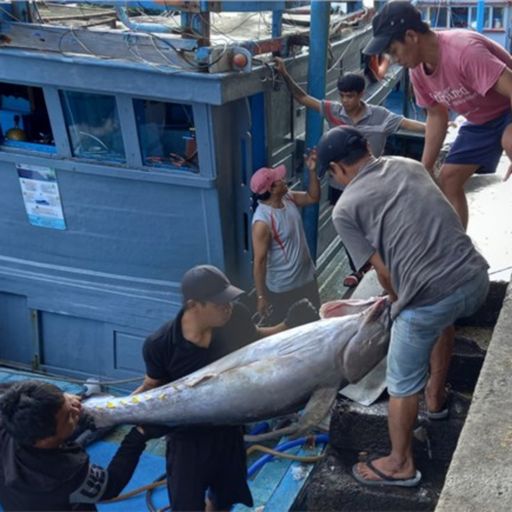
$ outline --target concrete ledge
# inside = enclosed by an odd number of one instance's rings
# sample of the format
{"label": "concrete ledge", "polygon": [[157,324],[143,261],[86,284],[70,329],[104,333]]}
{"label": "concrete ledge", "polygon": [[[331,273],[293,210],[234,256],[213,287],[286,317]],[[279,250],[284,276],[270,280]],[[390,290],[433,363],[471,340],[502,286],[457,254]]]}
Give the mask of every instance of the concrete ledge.
{"label": "concrete ledge", "polygon": [[512,286],[509,285],[498,321],[496,325],[475,391],[468,415],[456,448],[437,507],[435,512],[453,512],[510,511],[512,502]]}

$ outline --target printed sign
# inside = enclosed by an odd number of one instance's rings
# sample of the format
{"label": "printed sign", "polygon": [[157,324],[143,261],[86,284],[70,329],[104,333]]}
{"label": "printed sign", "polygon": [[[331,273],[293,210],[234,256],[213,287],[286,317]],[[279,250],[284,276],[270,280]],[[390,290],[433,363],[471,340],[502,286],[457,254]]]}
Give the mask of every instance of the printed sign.
{"label": "printed sign", "polygon": [[17,164],[17,170],[24,202],[29,221],[32,225],[49,228],[64,230],[66,226],[63,214],[59,190],[55,170],[50,168],[39,166],[23,164]]}

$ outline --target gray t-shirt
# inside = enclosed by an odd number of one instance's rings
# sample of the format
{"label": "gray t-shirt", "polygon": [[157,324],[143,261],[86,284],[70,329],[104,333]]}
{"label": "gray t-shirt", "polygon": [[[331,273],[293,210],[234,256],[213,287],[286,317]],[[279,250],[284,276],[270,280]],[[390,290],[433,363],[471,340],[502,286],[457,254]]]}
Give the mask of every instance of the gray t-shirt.
{"label": "gray t-shirt", "polygon": [[337,231],[353,260],[356,268],[361,268],[377,250],[390,272],[393,287],[399,299],[393,304],[391,314],[394,319],[403,308],[432,304],[446,297],[478,272],[488,268],[487,262],[474,247],[471,240],[466,234],[455,211],[419,162],[403,157],[383,157],[366,164],[349,184],[333,209],[332,218]]}
{"label": "gray t-shirt", "polygon": [[[398,131],[405,117],[392,112],[384,107],[363,103],[365,107],[365,112],[361,118],[354,124],[351,118],[346,112],[342,104],[339,102],[324,100],[321,103],[320,113],[327,121],[330,128],[337,126],[351,126],[356,128],[367,138],[372,154],[376,157],[380,157],[383,153],[388,136]],[[344,190],[342,186],[330,178],[329,185],[335,189]]]}
{"label": "gray t-shirt", "polygon": [[364,103],[365,109],[364,115],[354,124],[352,120],[343,107],[341,103],[327,100],[321,101],[321,108],[320,113],[327,121],[330,128],[343,125],[352,126],[358,129],[367,139],[374,156],[379,157],[383,153],[386,142],[388,136],[398,131],[404,118],[403,116],[394,113],[384,107]]}

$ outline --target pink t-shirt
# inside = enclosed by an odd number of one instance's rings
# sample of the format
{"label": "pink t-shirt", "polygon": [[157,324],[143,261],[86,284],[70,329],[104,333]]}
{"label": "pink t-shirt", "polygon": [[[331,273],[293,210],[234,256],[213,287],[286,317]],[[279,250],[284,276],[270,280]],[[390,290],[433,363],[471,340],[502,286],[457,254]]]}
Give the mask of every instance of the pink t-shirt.
{"label": "pink t-shirt", "polygon": [[421,108],[441,104],[466,117],[471,123],[482,124],[494,119],[512,107],[510,99],[492,90],[506,66],[512,69],[512,57],[500,45],[476,32],[462,29],[453,29],[444,31],[436,32],[439,41],[440,57],[439,63],[432,74],[426,74],[422,64],[411,70],[410,74],[416,97],[417,103]]}

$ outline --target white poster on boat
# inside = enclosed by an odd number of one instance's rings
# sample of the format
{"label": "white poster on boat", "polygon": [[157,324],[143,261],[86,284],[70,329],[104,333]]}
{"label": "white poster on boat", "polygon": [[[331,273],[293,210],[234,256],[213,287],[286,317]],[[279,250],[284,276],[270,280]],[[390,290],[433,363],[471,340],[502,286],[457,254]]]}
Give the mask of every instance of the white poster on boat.
{"label": "white poster on boat", "polygon": [[64,230],[66,228],[55,170],[51,168],[39,166],[23,164],[17,164],[17,170],[21,187],[22,194],[29,221],[32,225],[49,228]]}

